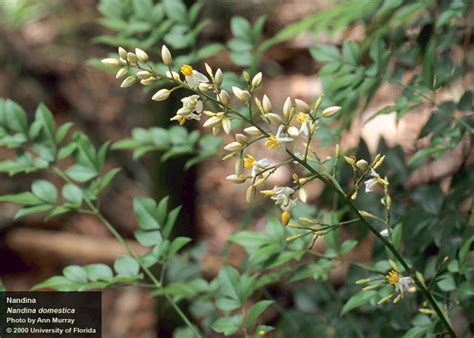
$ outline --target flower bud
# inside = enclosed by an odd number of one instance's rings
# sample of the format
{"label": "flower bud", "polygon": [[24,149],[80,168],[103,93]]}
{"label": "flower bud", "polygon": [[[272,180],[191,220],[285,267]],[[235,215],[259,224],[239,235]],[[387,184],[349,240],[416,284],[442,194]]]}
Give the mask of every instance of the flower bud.
{"label": "flower bud", "polygon": [[355,158],[354,156],[343,156],[345,161],[349,164],[354,168],[356,163]]}
{"label": "flower bud", "polygon": [[216,71],[214,78],[214,82],[216,86],[220,86],[222,84],[223,80],[223,74],[220,68]]}
{"label": "flower bud", "polygon": [[229,118],[225,117],[222,120],[222,127],[225,133],[228,134],[230,133],[231,129],[231,120]]}
{"label": "flower bud", "polygon": [[246,71],[244,70],[242,75],[245,81],[248,82],[250,81],[250,74]]}
{"label": "flower bud", "polygon": [[205,121],[207,122],[205,122],[203,125],[205,127],[213,127],[219,125],[221,122],[221,118],[217,117],[218,116],[214,116]]}
{"label": "flower bud", "polygon": [[385,155],[384,155],[374,163],[373,168],[376,169],[382,165],[385,159]]}
{"label": "flower bud", "polygon": [[147,53],[141,49],[137,48],[135,49],[135,53],[139,61],[143,62],[147,62],[149,58]]}
{"label": "flower bud", "polygon": [[278,114],[272,113],[267,113],[265,116],[270,120],[272,124],[276,125],[280,125],[284,123],[283,122],[281,118]]}
{"label": "flower bud", "polygon": [[242,158],[240,157],[236,160],[235,165],[235,172],[236,176],[240,177],[242,173],[244,166],[244,162]]}
{"label": "flower bud", "polygon": [[231,182],[236,184],[240,184],[245,182],[247,178],[243,176],[238,176],[234,174],[226,177],[226,181],[227,180]]}
{"label": "flower bud", "polygon": [[163,45],[161,50],[161,54],[162,60],[165,65],[170,66],[172,63],[172,57],[170,52],[166,45]]}
{"label": "flower bud", "polygon": [[298,191],[298,196],[300,200],[304,203],[306,203],[307,199],[307,193],[305,189],[304,188],[300,188]]}
{"label": "flower bud", "polygon": [[225,146],[224,149],[228,151],[232,151],[232,152],[240,150],[244,147],[241,143],[234,141]]}
{"label": "flower bud", "polygon": [[287,225],[289,222],[291,218],[291,213],[287,211],[283,211],[281,215],[281,221],[283,225]]}
{"label": "flower bud", "polygon": [[129,76],[121,83],[120,87],[123,88],[131,87],[137,80],[138,79],[134,76]]}
{"label": "flower bud", "polygon": [[127,58],[126,58],[128,62],[128,63],[133,64],[134,64],[138,61],[138,57],[134,53],[130,52],[128,53],[127,54]]}
{"label": "flower bud", "polygon": [[145,86],[152,84],[152,83],[157,79],[153,77],[149,77],[149,78],[141,80],[140,83]]}
{"label": "flower bud", "polygon": [[118,53],[120,57],[120,58],[125,59],[127,59],[127,52],[124,48],[120,47],[118,47]]}
{"label": "flower bud", "polygon": [[257,88],[261,85],[262,79],[262,74],[263,73],[259,72],[253,78],[251,83],[253,88]]}
{"label": "flower bud", "polygon": [[126,68],[121,68],[116,74],[116,79],[122,78],[127,75],[128,71]]}
{"label": "flower bud", "polygon": [[210,88],[209,89],[209,84],[207,83],[201,82],[203,83],[199,83],[198,88],[200,91],[205,92],[209,90]]}
{"label": "flower bud", "polygon": [[261,134],[260,130],[254,126],[252,126],[244,129],[244,132],[252,136],[260,136]]}
{"label": "flower bud", "polygon": [[290,115],[291,109],[293,105],[292,101],[290,97],[287,97],[287,98],[284,103],[283,108],[283,112],[284,116],[288,119]]}
{"label": "flower bud", "polygon": [[170,96],[171,92],[170,90],[166,89],[160,89],[158,92],[153,95],[152,100],[157,101],[163,101],[167,99]]}
{"label": "flower bud", "polygon": [[228,105],[230,102],[230,97],[228,93],[224,90],[221,90],[221,91],[218,96],[219,101],[224,105]]}
{"label": "flower bud", "polygon": [[180,80],[180,76],[177,72],[173,71],[172,72],[168,71],[166,71],[166,77],[169,79],[178,80],[176,81]]}
{"label": "flower bud", "polygon": [[341,107],[337,106],[332,106],[323,110],[321,114],[322,114],[323,117],[330,117],[334,115],[341,110]]}
{"label": "flower bud", "polygon": [[235,137],[236,141],[242,143],[242,144],[246,144],[248,140],[248,138],[244,135],[240,133],[236,134]]}
{"label": "flower bud", "polygon": [[295,137],[299,136],[299,132],[298,128],[294,127],[295,126],[290,126],[287,131],[288,133],[288,135],[292,136],[290,137]]}
{"label": "flower bud", "polygon": [[146,79],[152,76],[152,74],[148,71],[141,71],[137,72],[136,76],[140,79],[142,79],[140,80]]}
{"label": "flower bud", "polygon": [[362,171],[367,169],[368,167],[368,162],[366,160],[362,159],[356,162],[356,167],[360,170]]}
{"label": "flower bud", "polygon": [[297,113],[302,112],[306,114],[309,112],[309,107],[307,103],[299,99],[295,99],[296,109],[296,111]]}
{"label": "flower bud", "polygon": [[106,58],[101,60],[101,62],[105,65],[113,67],[120,67],[121,65],[120,61],[118,59],[114,58]]}
{"label": "flower bud", "polygon": [[264,113],[268,113],[271,112],[272,108],[272,105],[270,100],[267,95],[264,95],[262,102],[262,106]]}
{"label": "flower bud", "polygon": [[246,193],[246,201],[249,203],[251,203],[253,200],[255,196],[256,192],[256,188],[252,185],[248,187]]}
{"label": "flower bud", "polygon": [[232,89],[232,90],[234,94],[239,100],[243,102],[247,102],[249,101],[251,96],[249,92],[241,89],[237,87],[233,86]]}
{"label": "flower bud", "polygon": [[212,79],[213,76],[213,71],[211,67],[206,63],[205,62],[205,67],[208,74]]}

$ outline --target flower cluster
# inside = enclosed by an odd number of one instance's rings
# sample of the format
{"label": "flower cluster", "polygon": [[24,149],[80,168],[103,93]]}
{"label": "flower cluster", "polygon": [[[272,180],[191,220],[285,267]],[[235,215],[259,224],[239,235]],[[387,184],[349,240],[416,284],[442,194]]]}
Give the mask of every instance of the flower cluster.
{"label": "flower cluster", "polygon": [[[246,71],[243,75],[246,88],[232,87],[233,98],[222,86],[224,75],[220,69],[214,70],[206,64],[206,75],[186,64],[180,66],[180,74],[172,69],[173,59],[167,47],[163,46],[161,51],[162,61],[168,68],[165,74],[156,73],[148,62],[148,57],[144,51],[137,49],[132,54],[119,47],[119,59],[109,58],[101,61],[108,65],[118,67],[117,78],[128,76],[122,82],[122,87],[129,87],[138,81],[145,86],[157,80],[166,79],[174,85],[171,89],[165,88],[158,90],[151,98],[156,101],[166,100],[174,90],[182,87],[194,93],[181,99],[183,105],[171,119],[183,124],[188,120],[201,120],[202,115],[208,117],[202,126],[211,128],[214,135],[223,131],[227,134],[232,133],[232,119],[241,119],[251,125],[234,135],[234,140],[223,148],[229,153],[223,159],[236,158],[235,172],[227,177],[228,181],[239,184],[248,183],[246,198],[250,203],[260,188],[279,167],[292,162],[292,156],[296,156],[303,160],[307,159],[311,141],[317,129],[321,118],[328,118],[339,112],[340,107],[332,106],[319,110],[322,100],[320,97],[311,105],[300,99],[287,98],[280,114],[274,107],[269,97],[265,94],[260,98],[255,95],[256,90],[262,85],[262,72],[251,77]],[[307,194],[302,185],[317,177],[314,175],[301,180],[295,172],[293,179],[294,185],[281,187],[277,186],[270,190],[260,190],[261,194],[271,198],[282,211],[282,223],[288,224],[293,209],[298,198],[304,202]],[[269,149],[288,153],[288,159],[274,163],[270,158],[256,158],[251,151],[251,146],[257,146],[262,144]],[[249,113],[246,115],[231,107],[232,101],[236,101],[246,106]],[[203,109],[206,102],[208,106],[218,108],[211,111]],[[298,148],[302,143],[303,149]]]}

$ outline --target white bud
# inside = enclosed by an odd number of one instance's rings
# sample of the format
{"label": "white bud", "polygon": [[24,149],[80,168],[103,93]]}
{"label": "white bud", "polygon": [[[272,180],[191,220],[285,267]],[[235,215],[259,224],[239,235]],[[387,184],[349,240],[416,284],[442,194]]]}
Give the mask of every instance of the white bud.
{"label": "white bud", "polygon": [[221,90],[221,91],[218,96],[219,101],[224,105],[228,105],[230,101],[230,97],[228,93],[224,90]]}
{"label": "white bud", "polygon": [[241,89],[237,87],[233,86],[232,89],[232,90],[234,94],[240,101],[244,102],[248,102],[250,98],[251,97],[249,92]]}
{"label": "white bud", "polygon": [[238,176],[239,177],[242,173],[244,167],[244,163],[242,158],[240,157],[236,160],[234,169],[236,176]]}
{"label": "white bud", "polygon": [[231,120],[228,118],[226,117],[222,119],[222,127],[225,133],[228,134],[230,133],[231,129]]}
{"label": "white bud", "polygon": [[220,124],[222,119],[216,116],[212,116],[207,120],[206,121],[203,125],[205,127],[214,127]]}
{"label": "white bud", "polygon": [[325,117],[330,117],[334,115],[341,110],[341,107],[339,106],[332,106],[323,110],[321,114]]}
{"label": "white bud", "polygon": [[262,102],[262,107],[264,112],[267,113],[271,112],[272,108],[272,105],[270,100],[267,95],[264,95]]}
{"label": "white bud", "polygon": [[125,59],[127,58],[127,52],[124,48],[120,47],[118,47],[118,53],[120,57],[120,58]]}
{"label": "white bud", "polygon": [[172,57],[170,52],[166,45],[163,45],[161,50],[161,54],[162,60],[165,65],[170,66],[172,63]]}
{"label": "white bud", "polygon": [[145,86],[152,84],[152,83],[157,79],[153,77],[149,77],[149,78],[141,80],[140,83]]}
{"label": "white bud", "polygon": [[380,231],[380,235],[382,235],[384,237],[388,237],[389,235],[389,233],[388,229],[383,229],[385,230]]}
{"label": "white bud", "polygon": [[220,68],[216,71],[214,78],[214,83],[217,85],[215,86],[220,86],[222,84],[223,80],[223,74]]}
{"label": "white bud", "polygon": [[120,61],[118,59],[114,58],[106,58],[101,60],[101,62],[105,65],[115,67],[120,67],[121,65]]}
{"label": "white bud", "polygon": [[117,79],[122,78],[127,75],[128,72],[126,68],[122,68],[116,73],[116,77]]}
{"label": "white bud", "polygon": [[362,159],[356,162],[356,165],[358,169],[363,170],[367,169],[368,165],[368,162],[366,160]]}
{"label": "white bud", "polygon": [[260,130],[254,126],[250,126],[252,127],[248,127],[243,130],[248,134],[252,136],[260,136],[261,134]]}
{"label": "white bud", "polygon": [[213,72],[211,67],[206,63],[205,62],[205,67],[208,74],[212,79],[213,76]]}
{"label": "white bud", "polygon": [[251,203],[255,196],[256,192],[256,188],[252,185],[248,187],[246,193],[246,201],[249,203]]}
{"label": "white bud", "polygon": [[309,107],[307,103],[299,99],[295,99],[296,108],[296,112],[300,112],[307,113],[309,112]]}
{"label": "white bud", "polygon": [[142,79],[140,80],[146,79],[152,76],[152,74],[148,71],[141,71],[137,72],[136,76],[140,79]]}
{"label": "white bud", "polygon": [[288,133],[291,137],[295,137],[299,136],[299,132],[298,128],[297,128],[293,126],[292,126],[290,127],[289,127],[287,131]]}
{"label": "white bud", "polygon": [[200,91],[205,92],[209,90],[209,84],[207,83],[201,82],[203,83],[199,83],[198,88]]}
{"label": "white bud", "polygon": [[253,88],[257,88],[261,85],[262,79],[262,74],[263,73],[259,72],[253,78],[251,83]]}
{"label": "white bud", "polygon": [[268,117],[268,118],[272,124],[276,125],[280,125],[284,123],[283,122],[281,118],[278,114],[272,113],[268,113],[264,116]]}
{"label": "white bud", "polygon": [[166,72],[166,77],[169,79],[180,80],[180,76],[177,72],[171,71],[173,72],[167,71]]}
{"label": "white bud", "polygon": [[130,52],[128,53],[127,54],[127,59],[126,57],[127,61],[131,64],[135,64],[138,60],[138,58],[135,53]]}
{"label": "white bud", "polygon": [[247,143],[248,139],[244,134],[239,133],[235,135],[235,139],[240,143],[245,144]]}
{"label": "white bud", "polygon": [[171,91],[167,89],[161,89],[153,95],[152,100],[157,101],[162,101],[167,100],[171,93]]}
{"label": "white bud", "polygon": [[284,116],[288,118],[290,114],[291,109],[293,105],[292,101],[290,97],[289,97],[285,100],[283,108],[283,112]]}
{"label": "white bud", "polygon": [[244,145],[238,142],[235,141],[230,143],[224,147],[225,150],[234,152],[235,151],[241,150],[244,146]]}
{"label": "white bud", "polygon": [[307,201],[307,193],[305,189],[304,188],[300,188],[298,192],[298,196],[300,200],[304,203],[308,202]]}
{"label": "white bud", "polygon": [[120,87],[123,88],[131,87],[137,80],[138,79],[134,76],[130,76],[126,78],[125,79],[121,84]]}
{"label": "white bud", "polygon": [[233,183],[239,184],[244,183],[247,178],[242,176],[238,176],[234,174],[226,177],[226,181],[227,180]]}
{"label": "white bud", "polygon": [[135,51],[135,53],[139,61],[143,62],[147,62],[149,57],[148,58],[148,54],[144,51],[142,49],[136,48]]}

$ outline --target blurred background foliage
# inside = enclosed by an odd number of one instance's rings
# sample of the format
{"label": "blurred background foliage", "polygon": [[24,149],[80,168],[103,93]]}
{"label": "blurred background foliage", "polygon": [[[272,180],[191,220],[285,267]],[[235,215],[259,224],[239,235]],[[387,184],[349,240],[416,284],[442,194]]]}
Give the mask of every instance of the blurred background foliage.
{"label": "blurred background foliage", "polygon": [[[269,204],[246,205],[239,189],[221,182],[232,167],[210,158],[216,156],[223,139],[210,139],[195,124],[184,127],[171,126],[169,120],[180,104],[178,99],[162,103],[150,102],[152,87],[120,89],[109,70],[96,60],[116,52],[116,47],[142,48],[157,62],[163,42],[173,51],[175,67],[188,63],[203,70],[203,61],[226,70],[224,88],[241,82],[241,71],[263,72],[268,79],[262,92],[268,93],[278,105],[289,95],[309,100],[324,93],[325,103],[343,106],[341,119],[332,119],[316,134],[319,142],[330,150],[341,136],[341,147],[367,160],[379,152],[388,156],[379,174],[389,176],[395,222],[401,251],[431,284],[435,293],[447,295],[450,315],[459,336],[468,337],[472,332],[473,305],[472,290],[473,261],[472,190],[474,182],[472,143],[473,126],[473,8],[471,0],[449,0],[249,1],[114,0],[62,1],[7,0],[0,2],[0,63],[0,95],[17,101],[31,113],[39,102],[46,102],[59,122],[73,121],[96,145],[111,139],[117,148],[133,150],[133,157],[114,150],[109,169],[118,166],[125,168],[104,199],[104,212],[124,235],[133,238],[134,222],[130,215],[130,197],[141,193],[160,198],[168,194],[172,205],[184,204],[176,233],[195,238],[193,249],[173,258],[167,270],[168,293],[180,301],[209,337],[222,329],[214,323],[227,309],[217,288],[220,279],[234,278],[238,281],[230,287],[243,288],[252,277],[255,289],[239,291],[238,308],[262,298],[276,301],[260,322],[276,327],[274,337],[380,337],[425,337],[441,330],[433,317],[416,312],[421,296],[415,295],[395,305],[375,306],[375,297],[358,298],[358,309],[340,316],[341,306],[361,289],[353,281],[367,277],[367,266],[376,271],[387,271],[389,254],[360,227],[349,227],[332,232],[310,252],[303,240],[287,245],[283,228],[271,218],[277,214]],[[112,262],[116,252],[107,242],[108,236],[92,218],[69,216],[44,224],[35,217],[10,223],[17,210],[6,206],[0,219],[2,276],[9,289],[26,289],[70,263]],[[155,313],[141,336],[168,336],[183,337],[191,336],[161,297],[155,305],[150,299],[132,309]],[[310,207],[298,205],[296,214],[334,222],[352,219],[350,212],[319,185],[311,189]],[[92,235],[101,238],[106,255],[96,256],[67,255],[58,244],[40,245],[27,239],[48,237],[67,232],[85,240]],[[362,195],[357,202],[359,208],[380,216],[383,211],[375,195]],[[29,179],[14,181],[2,176],[2,195],[30,185]],[[134,331],[140,320],[116,311],[115,315],[130,323],[118,337],[139,336]],[[352,172],[341,164],[341,182],[349,183]],[[46,258],[52,251],[63,259]],[[31,252],[44,252],[41,261]],[[232,265],[240,271],[227,267],[219,271],[220,265]],[[223,327],[232,328],[233,319]],[[5,152],[2,161],[12,154]]]}

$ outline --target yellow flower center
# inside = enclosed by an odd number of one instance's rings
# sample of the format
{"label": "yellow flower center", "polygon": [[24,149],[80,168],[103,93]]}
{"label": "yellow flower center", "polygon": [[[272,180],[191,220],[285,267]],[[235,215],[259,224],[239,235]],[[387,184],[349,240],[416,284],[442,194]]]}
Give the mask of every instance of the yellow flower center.
{"label": "yellow flower center", "polygon": [[186,118],[183,116],[179,116],[178,119],[178,121],[180,125],[184,125],[185,121],[186,123]]}
{"label": "yellow flower center", "polygon": [[256,159],[251,155],[249,154],[248,153],[244,159],[244,167],[248,169],[250,169],[252,168],[254,164]]}
{"label": "yellow flower center", "polygon": [[191,65],[185,64],[180,68],[181,73],[186,76],[191,76],[193,73],[193,67]]}
{"label": "yellow flower center", "polygon": [[270,136],[266,138],[265,146],[272,149],[277,148],[280,144],[280,142],[276,139],[277,138],[273,135]]}
{"label": "yellow flower center", "polygon": [[385,277],[390,284],[394,285],[398,284],[401,276],[397,271],[393,270],[389,272]]}
{"label": "yellow flower center", "polygon": [[308,114],[300,112],[300,113],[297,114],[297,122],[299,122],[301,124],[305,123],[307,119]]}

